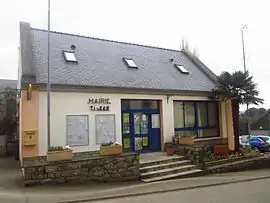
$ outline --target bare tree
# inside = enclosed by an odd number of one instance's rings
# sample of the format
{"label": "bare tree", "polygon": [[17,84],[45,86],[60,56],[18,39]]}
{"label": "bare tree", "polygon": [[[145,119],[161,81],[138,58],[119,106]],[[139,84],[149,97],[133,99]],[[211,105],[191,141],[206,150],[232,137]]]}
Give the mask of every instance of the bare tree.
{"label": "bare tree", "polygon": [[182,40],[180,47],[181,50],[184,50],[188,52],[194,56],[198,58],[199,56],[198,51],[194,48],[192,48],[192,47],[188,41],[183,39]]}

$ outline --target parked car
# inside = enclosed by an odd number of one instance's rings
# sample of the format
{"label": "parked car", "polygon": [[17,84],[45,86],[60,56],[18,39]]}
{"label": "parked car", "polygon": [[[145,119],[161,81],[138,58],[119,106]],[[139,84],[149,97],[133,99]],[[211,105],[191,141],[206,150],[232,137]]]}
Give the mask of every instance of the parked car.
{"label": "parked car", "polygon": [[261,136],[251,136],[250,140],[249,144],[250,143],[251,148],[256,149],[257,149],[262,152],[266,152],[269,151],[269,147],[268,143],[261,138],[259,137]]}
{"label": "parked car", "polygon": [[258,137],[262,139],[270,146],[270,136],[262,135],[258,135],[254,137]]}

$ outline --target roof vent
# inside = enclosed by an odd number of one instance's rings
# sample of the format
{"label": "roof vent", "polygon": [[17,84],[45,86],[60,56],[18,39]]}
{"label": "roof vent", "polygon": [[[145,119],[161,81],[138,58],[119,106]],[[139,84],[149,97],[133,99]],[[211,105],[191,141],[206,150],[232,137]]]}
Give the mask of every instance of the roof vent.
{"label": "roof vent", "polygon": [[186,68],[182,65],[176,65],[175,63],[175,67],[179,69],[177,70],[181,70],[179,71],[184,74],[189,74],[189,73]]}
{"label": "roof vent", "polygon": [[170,62],[173,62],[175,60],[172,58],[170,58]]}
{"label": "roof vent", "polygon": [[76,48],[76,47],[73,43],[71,46],[72,51],[73,50],[77,49]]}

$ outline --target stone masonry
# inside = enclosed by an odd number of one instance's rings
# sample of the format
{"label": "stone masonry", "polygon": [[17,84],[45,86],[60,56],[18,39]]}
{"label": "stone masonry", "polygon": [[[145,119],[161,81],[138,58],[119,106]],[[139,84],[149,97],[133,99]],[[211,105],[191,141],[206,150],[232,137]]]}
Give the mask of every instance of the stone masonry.
{"label": "stone masonry", "polygon": [[191,161],[191,163],[196,165],[202,168],[204,168],[204,165],[207,160],[209,156],[213,151],[213,146],[204,144],[185,145],[175,144],[167,143],[166,145],[166,149],[170,148],[174,150],[174,153],[179,155],[184,156]]}
{"label": "stone masonry", "polygon": [[266,168],[269,169],[270,167],[270,158],[265,155],[264,156],[260,156],[252,158],[246,159],[230,162],[225,163],[217,165],[210,166],[205,169],[205,174],[221,173],[234,172],[247,170],[258,169],[262,169]]}
{"label": "stone masonry", "polygon": [[216,144],[227,144],[227,139],[217,139],[219,140],[215,140],[199,141],[192,145],[188,145],[171,143],[165,143],[165,151],[170,148],[174,150],[174,153],[179,155],[184,156],[192,162],[192,164],[194,164],[198,166],[203,169],[204,167],[205,169],[205,164],[208,159],[209,155],[213,153],[213,146]]}
{"label": "stone masonry", "polygon": [[138,180],[140,175],[139,168],[139,155],[135,153],[129,153],[116,156],[110,156],[102,157],[97,154],[90,156],[81,156],[75,155],[72,161],[67,161],[50,163],[46,161],[46,157],[37,157],[25,158],[23,164],[22,168],[25,186],[53,183],[79,182],[94,181],[110,182],[114,181],[118,182],[123,181],[127,181]]}

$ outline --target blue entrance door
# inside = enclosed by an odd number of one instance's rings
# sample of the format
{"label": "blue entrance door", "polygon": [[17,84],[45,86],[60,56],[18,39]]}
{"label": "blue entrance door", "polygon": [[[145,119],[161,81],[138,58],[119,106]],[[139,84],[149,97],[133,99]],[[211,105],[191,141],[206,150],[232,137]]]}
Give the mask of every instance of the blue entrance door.
{"label": "blue entrance door", "polygon": [[150,117],[150,130],[149,143],[151,150],[152,151],[154,152],[161,151],[161,141],[160,124],[160,116],[159,112],[155,112],[157,113],[152,113]]}
{"label": "blue entrance door", "polygon": [[161,146],[160,131],[159,111],[153,112],[145,112],[147,111],[142,112],[129,110],[129,111],[122,112],[122,134],[123,150],[126,152],[132,151],[133,152],[138,152],[142,153],[145,152],[149,152],[160,151]]}
{"label": "blue entrance door", "polygon": [[138,152],[145,152],[150,150],[149,145],[149,136],[150,132],[149,119],[149,114],[145,113],[134,113],[132,114],[133,120],[133,137],[134,141],[133,146],[133,151]]}

